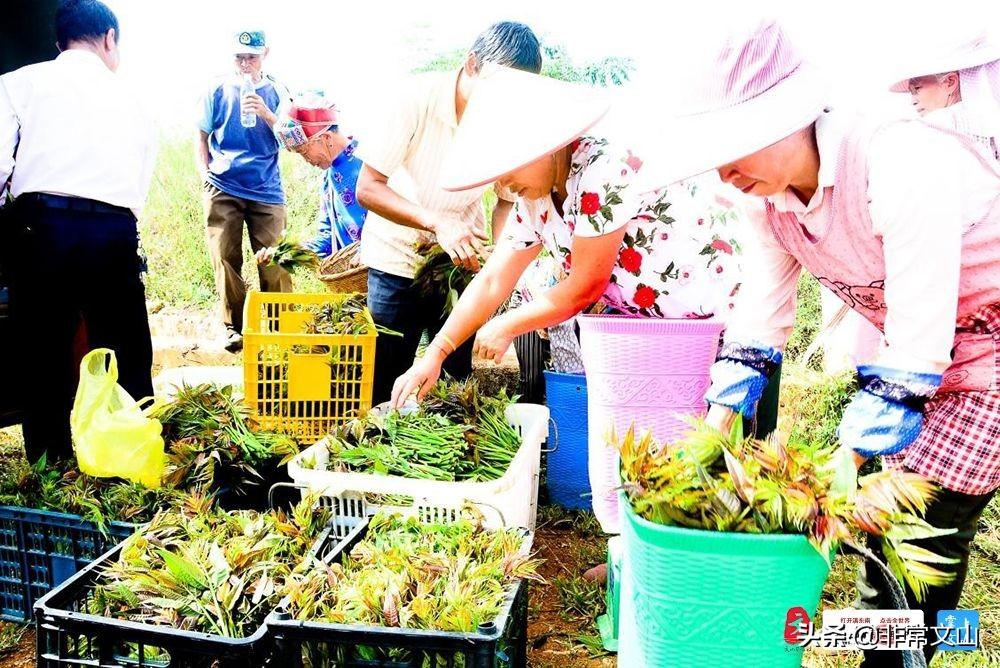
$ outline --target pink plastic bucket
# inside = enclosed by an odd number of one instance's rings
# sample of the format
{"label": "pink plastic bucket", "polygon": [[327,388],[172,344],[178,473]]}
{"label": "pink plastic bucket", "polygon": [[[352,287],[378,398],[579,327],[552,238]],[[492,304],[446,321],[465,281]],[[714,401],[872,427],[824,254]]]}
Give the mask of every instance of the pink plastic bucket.
{"label": "pink plastic bucket", "polygon": [[704,395],[710,383],[709,370],[717,354],[723,324],[716,320],[653,319],[624,316],[583,316],[578,319],[581,332],[581,346],[588,384],[589,440],[589,469],[595,514],[606,532],[619,533],[620,525],[617,489],[619,485],[617,452],[606,444],[606,435],[612,426],[621,434],[633,424],[640,430],[651,430],[659,441],[672,440],[688,429],[683,417],[703,415],[706,409]]}

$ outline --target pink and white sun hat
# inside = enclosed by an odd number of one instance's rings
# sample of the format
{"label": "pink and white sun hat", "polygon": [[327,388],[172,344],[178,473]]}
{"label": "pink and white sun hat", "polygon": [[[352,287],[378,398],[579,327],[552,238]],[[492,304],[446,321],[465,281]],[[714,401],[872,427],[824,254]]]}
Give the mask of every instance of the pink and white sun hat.
{"label": "pink and white sun hat", "polygon": [[908,92],[909,81],[914,78],[951,72],[959,72],[1000,61],[1000,38],[996,35],[993,26],[988,29],[978,26],[964,34],[951,34],[949,38],[929,47],[922,45],[920,49],[915,51],[912,58],[906,58],[906,63],[896,74],[889,91],[903,93]]}
{"label": "pink and white sun hat", "polygon": [[653,190],[714,169],[767,147],[813,123],[824,112],[828,99],[823,79],[815,68],[805,61],[776,21],[759,19],[728,31],[721,41],[712,46],[704,58],[693,57],[678,65],[686,74],[684,81],[673,88],[679,93],[658,116],[656,134],[648,140],[643,151],[648,161],[637,177],[643,190]]}
{"label": "pink and white sun hat", "polygon": [[939,123],[969,136],[986,150],[988,155],[1000,160],[1000,41],[995,22],[988,22],[985,28],[981,25],[970,25],[964,22],[935,31],[935,39],[931,47],[924,46],[925,40],[919,40],[919,50],[908,61],[912,64],[897,72],[898,79],[889,87],[891,91],[904,93],[909,91],[909,82],[914,78],[957,71],[960,85],[960,102],[933,112],[925,118],[930,122]]}

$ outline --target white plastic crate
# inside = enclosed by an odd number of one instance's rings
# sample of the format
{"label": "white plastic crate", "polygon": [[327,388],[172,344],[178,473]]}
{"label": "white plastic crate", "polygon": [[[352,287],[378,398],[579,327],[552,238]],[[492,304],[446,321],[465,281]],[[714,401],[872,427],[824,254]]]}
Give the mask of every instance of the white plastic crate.
{"label": "white plastic crate", "polygon": [[[362,517],[380,506],[365,501],[365,495],[377,494],[409,497],[415,505],[444,509],[457,509],[468,503],[475,504],[484,514],[484,525],[488,528],[511,527],[535,528],[541,449],[547,437],[549,412],[545,406],[530,404],[513,404],[506,409],[507,422],[521,435],[522,443],[506,473],[499,479],[487,482],[453,482],[411,479],[403,477],[352,472],[335,472],[326,470],[329,464],[329,453],[324,439],[304,450],[288,463],[288,473],[294,484],[324,496],[326,505],[335,504],[338,517]],[[303,461],[315,464],[314,468],[303,468]]]}
{"label": "white plastic crate", "polygon": [[353,490],[346,490],[335,496],[320,496],[316,505],[330,510],[330,519],[331,535],[339,539],[347,537],[360,523],[380,510],[386,510],[398,513],[406,517],[417,517],[423,523],[452,523],[462,518],[470,505],[487,519],[493,510],[492,505],[467,504],[459,507],[450,502],[446,504],[429,502],[423,499],[415,499],[406,505],[378,505],[365,500],[369,493]]}

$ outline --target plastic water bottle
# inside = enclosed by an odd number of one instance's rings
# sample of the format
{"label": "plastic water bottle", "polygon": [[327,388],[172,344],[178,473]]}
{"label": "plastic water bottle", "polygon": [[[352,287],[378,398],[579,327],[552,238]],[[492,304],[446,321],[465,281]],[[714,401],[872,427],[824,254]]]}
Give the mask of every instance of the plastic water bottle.
{"label": "plastic water bottle", "polygon": [[252,128],[256,126],[257,120],[257,114],[251,109],[243,106],[243,101],[247,95],[255,93],[254,83],[250,74],[245,74],[243,83],[240,89],[241,116],[240,117],[241,123],[244,128]]}

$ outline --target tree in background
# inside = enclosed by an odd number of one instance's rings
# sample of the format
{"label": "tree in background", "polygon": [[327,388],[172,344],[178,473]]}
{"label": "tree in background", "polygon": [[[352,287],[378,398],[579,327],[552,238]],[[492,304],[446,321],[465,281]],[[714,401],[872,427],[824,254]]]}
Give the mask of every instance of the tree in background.
{"label": "tree in background", "polygon": [[621,86],[629,80],[635,68],[634,62],[628,57],[608,56],[600,60],[578,64],[572,59],[562,45],[543,46],[544,57],[542,74],[565,81],[588,84],[602,87]]}
{"label": "tree in background", "polygon": [[[542,46],[544,59],[541,74],[565,81],[605,87],[612,86],[621,86],[629,80],[635,68],[634,62],[628,57],[611,56],[595,61],[578,63],[573,60],[562,45]],[[424,64],[414,69],[413,73],[454,70],[461,66],[468,52],[462,48],[434,55]]]}

